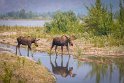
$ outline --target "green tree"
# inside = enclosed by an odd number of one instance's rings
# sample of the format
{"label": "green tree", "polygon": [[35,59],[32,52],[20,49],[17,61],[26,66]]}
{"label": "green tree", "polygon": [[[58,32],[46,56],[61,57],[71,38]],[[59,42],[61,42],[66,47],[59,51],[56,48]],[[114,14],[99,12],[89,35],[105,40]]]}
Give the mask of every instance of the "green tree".
{"label": "green tree", "polygon": [[22,18],[26,18],[26,11],[23,9],[22,8],[19,12],[19,17]]}
{"label": "green tree", "polygon": [[78,32],[79,30],[79,22],[74,12],[71,11],[65,12],[58,11],[54,14],[53,19],[50,23],[46,23],[45,25],[47,30],[45,31],[49,32],[52,31],[50,32],[55,32],[55,33],[59,32],[60,34],[60,32],[64,33],[69,32]]}
{"label": "green tree", "polygon": [[112,19],[109,12],[107,11],[107,7],[102,6],[101,0],[96,0],[96,1],[95,5],[93,5],[89,8],[87,8],[89,12],[87,18],[85,19],[84,20],[87,25],[88,29],[88,31],[90,31],[94,33],[94,35],[108,35],[109,34],[111,30],[110,27],[111,23],[111,19]]}
{"label": "green tree", "polygon": [[124,0],[123,1],[121,0],[120,0],[120,4],[119,5],[120,9],[119,13],[119,17],[120,29],[121,35],[120,36],[121,38],[124,37],[124,4]]}

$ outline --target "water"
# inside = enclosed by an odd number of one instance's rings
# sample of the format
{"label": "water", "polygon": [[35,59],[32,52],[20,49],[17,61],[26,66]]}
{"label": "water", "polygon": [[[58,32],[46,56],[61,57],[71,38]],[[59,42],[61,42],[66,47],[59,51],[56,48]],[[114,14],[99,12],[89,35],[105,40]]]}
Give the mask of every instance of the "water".
{"label": "water", "polygon": [[4,25],[7,26],[33,26],[31,27],[39,26],[43,27],[46,22],[51,22],[48,20],[0,20],[0,26]]}
{"label": "water", "polygon": [[[39,61],[40,60],[42,64],[48,68],[55,76],[57,81],[57,83],[124,83],[124,65],[123,67],[124,61],[124,57],[116,58],[110,58],[94,57],[90,57],[90,59],[95,60],[101,61],[106,63],[86,62],[88,61],[78,61],[78,60],[73,58],[73,56],[70,56],[70,59],[68,55],[63,55],[63,57],[59,55],[58,55],[56,59],[56,55],[51,55],[51,58],[47,53],[43,52],[33,52],[33,57],[31,56],[31,52],[29,57],[35,60],[35,61]],[[11,49],[11,51],[15,53],[15,46],[12,46],[4,44],[0,44],[0,47],[7,48],[7,49]],[[27,49],[23,48],[20,49],[22,55],[26,56],[27,54]],[[69,72],[69,68],[72,69],[70,75]],[[68,65],[68,69],[67,69],[66,65]],[[64,72],[64,69],[66,69],[66,72]],[[109,64],[110,61],[113,63]],[[73,77],[71,76],[73,73]],[[108,64],[106,64],[107,62]],[[67,72],[68,71],[68,74]]]}

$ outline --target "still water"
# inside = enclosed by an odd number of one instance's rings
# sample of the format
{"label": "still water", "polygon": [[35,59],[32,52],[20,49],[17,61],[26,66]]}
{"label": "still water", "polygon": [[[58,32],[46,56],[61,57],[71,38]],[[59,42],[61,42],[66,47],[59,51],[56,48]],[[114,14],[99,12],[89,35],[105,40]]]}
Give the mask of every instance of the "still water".
{"label": "still water", "polygon": [[32,26],[33,27],[38,26],[42,26],[40,27],[45,26],[43,25],[47,22],[51,22],[48,20],[0,20],[0,26],[4,25],[7,26],[29,26],[27,27]]}
{"label": "still water", "polygon": [[[30,55],[32,55],[31,52],[29,57],[36,61],[38,61],[40,60],[42,64],[48,68],[55,76],[57,81],[55,82],[58,83],[124,83],[124,57],[117,58],[113,58],[97,57],[89,57],[89,59],[101,61],[103,63],[97,63],[96,61],[92,62],[86,61],[80,61],[76,59],[73,58],[73,56],[63,55],[64,56],[58,55],[56,58],[56,55],[52,54],[54,55],[48,56],[50,55],[44,52],[33,52],[33,56]],[[11,46],[6,44],[0,44],[0,47],[4,48],[9,49],[14,53],[15,53],[15,46]],[[27,49],[23,48],[20,49],[22,55],[27,57]]]}

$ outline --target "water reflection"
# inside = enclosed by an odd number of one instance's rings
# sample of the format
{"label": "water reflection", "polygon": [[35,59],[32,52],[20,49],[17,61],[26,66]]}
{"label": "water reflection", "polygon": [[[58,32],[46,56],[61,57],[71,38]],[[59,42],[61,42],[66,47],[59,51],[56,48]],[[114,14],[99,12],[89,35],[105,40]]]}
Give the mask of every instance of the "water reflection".
{"label": "water reflection", "polygon": [[[57,61],[57,57],[58,55],[56,53],[56,57],[54,61],[51,60],[51,54],[50,57],[50,63],[52,67],[52,72],[57,75],[60,75],[65,78],[68,76],[75,77],[77,75],[73,73],[73,67],[69,67],[70,56],[68,57],[68,61],[66,62],[66,66],[64,66],[63,59],[63,55],[61,55],[61,65],[59,65],[59,63]],[[54,62],[54,63],[53,64],[53,62]],[[54,66],[54,64],[55,64],[55,65]]]}
{"label": "water reflection", "polygon": [[[91,58],[95,61],[93,62],[88,62],[88,63],[92,68],[90,72],[85,76],[85,79],[89,78],[93,78],[95,75],[95,83],[104,83],[103,80],[106,79],[107,81],[107,79],[109,80],[105,83],[112,83],[114,82],[112,81],[117,81],[113,83],[123,83],[124,83],[124,65],[123,67],[124,61],[124,57],[123,59],[121,58],[112,58],[108,57],[110,58],[104,57],[98,57],[96,58]],[[116,74],[118,77],[119,78],[113,79],[113,74],[115,77],[115,71],[116,69],[116,73],[118,69],[118,73]],[[97,62],[96,60],[98,60],[102,62],[102,63]],[[108,61],[110,61],[113,63],[108,63]]]}
{"label": "water reflection", "polygon": [[88,73],[86,77],[91,77],[89,78],[96,76],[96,83],[100,83],[101,77],[105,77],[106,73],[107,75],[108,65],[102,64],[89,63],[90,66],[92,66],[92,70]]}
{"label": "water reflection", "polygon": [[115,66],[116,64],[118,69],[119,75],[119,83],[124,83],[124,57],[118,57],[120,58],[115,58],[113,61],[115,62]]}

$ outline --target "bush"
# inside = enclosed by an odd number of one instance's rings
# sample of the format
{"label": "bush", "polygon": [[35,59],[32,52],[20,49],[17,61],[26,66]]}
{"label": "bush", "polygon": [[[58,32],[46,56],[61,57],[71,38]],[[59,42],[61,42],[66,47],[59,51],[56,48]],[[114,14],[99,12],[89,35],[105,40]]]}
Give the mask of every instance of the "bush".
{"label": "bush", "polygon": [[76,16],[75,13],[71,12],[73,11],[61,12],[59,11],[55,13],[53,19],[50,23],[46,23],[45,25],[46,29],[46,32],[61,33],[75,32],[73,33],[78,32],[79,32],[80,28],[81,28],[79,22],[79,21]]}

